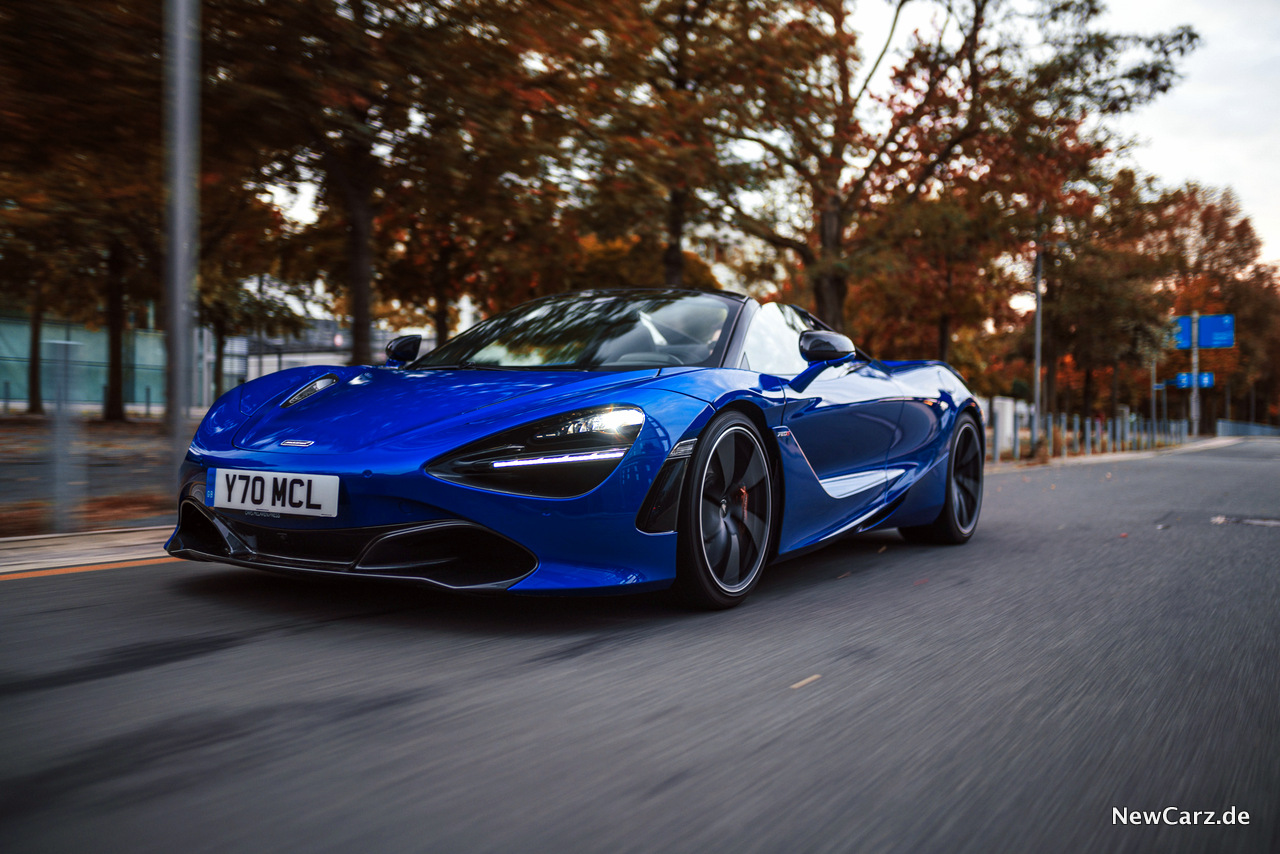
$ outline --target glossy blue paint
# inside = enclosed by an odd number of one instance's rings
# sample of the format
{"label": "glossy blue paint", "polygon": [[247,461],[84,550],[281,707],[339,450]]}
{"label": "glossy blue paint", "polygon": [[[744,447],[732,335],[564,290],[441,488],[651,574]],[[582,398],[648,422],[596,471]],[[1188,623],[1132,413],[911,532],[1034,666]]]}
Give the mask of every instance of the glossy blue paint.
{"label": "glossy blue paint", "polygon": [[[339,477],[339,511],[337,517],[252,517],[252,523],[287,531],[342,531],[448,520],[472,522],[515,542],[537,557],[537,569],[508,589],[523,593],[627,591],[667,586],[675,579],[679,534],[639,532],[635,519],[657,472],[677,442],[697,438],[715,414],[733,407],[756,422],[776,463],[780,493],[779,556],[810,550],[843,534],[872,527],[926,524],[937,516],[945,498],[947,449],[958,415],[969,410],[982,423],[976,402],[956,372],[937,362],[881,363],[854,356],[812,366],[793,378],[722,367],[670,367],[617,371],[477,369],[400,370],[383,367],[305,367],[269,375],[229,392],[216,402],[197,431],[181,475],[181,494],[211,505],[206,483],[213,468],[296,472]],[[612,473],[588,493],[570,498],[545,498],[492,491],[434,477],[426,471],[427,463],[483,438],[569,412],[617,404],[638,407],[646,414],[641,432]],[[314,379],[332,373],[338,382],[285,409],[281,404]],[[285,440],[312,442],[303,448],[282,446]],[[223,510],[227,518],[244,518],[242,511]]]}

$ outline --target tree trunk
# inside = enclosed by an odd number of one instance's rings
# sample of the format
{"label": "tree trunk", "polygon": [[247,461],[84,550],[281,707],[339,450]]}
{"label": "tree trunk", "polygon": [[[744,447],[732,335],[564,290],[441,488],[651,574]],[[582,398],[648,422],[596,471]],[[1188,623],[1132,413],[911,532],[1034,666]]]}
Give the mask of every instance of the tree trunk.
{"label": "tree trunk", "polygon": [[215,347],[213,373],[214,399],[218,399],[223,394],[224,376],[224,356],[226,340],[226,325],[220,322],[215,322],[212,326],[214,334]]}
{"label": "tree trunk", "polygon": [[1115,418],[1119,416],[1119,371],[1118,360],[1112,362],[1111,391],[1111,405],[1112,417]]}
{"label": "tree trunk", "polygon": [[1045,373],[1042,397],[1042,404],[1046,414],[1058,411],[1056,405],[1057,383],[1057,361],[1053,338],[1048,332],[1047,325],[1042,329],[1043,336],[1042,341],[1043,364]]}
{"label": "tree trunk", "polygon": [[841,265],[843,245],[841,219],[840,197],[838,193],[830,193],[822,207],[820,234],[821,250],[819,256],[820,271],[812,278],[816,314],[836,331],[844,332],[844,304],[847,293],[847,277]]}
{"label": "tree trunk", "polygon": [[107,388],[103,414],[104,421],[121,422],[127,420],[123,397],[123,344],[125,320],[124,291],[124,269],[125,263],[119,243],[113,240],[109,246],[106,262],[106,315],[108,338]]}
{"label": "tree trunk", "polygon": [[818,275],[813,282],[816,315],[839,333],[843,331],[843,307],[847,290],[847,280],[843,275],[835,272],[825,272]]}
{"label": "tree trunk", "polygon": [[451,278],[451,259],[456,249],[451,240],[440,248],[430,272],[430,282],[434,306],[433,311],[433,319],[437,348],[450,338],[449,309],[449,286]]}
{"label": "tree trunk", "polygon": [[349,136],[325,154],[323,165],[328,178],[341,197],[347,220],[347,294],[352,323],[351,335],[352,345],[350,365],[366,365],[372,362],[370,333],[373,266],[372,238],[374,213],[373,194],[378,164],[367,142]]}
{"label": "tree trunk", "polygon": [[351,365],[369,365],[372,359],[370,333],[371,324],[372,272],[373,261],[372,250],[373,211],[367,193],[353,192],[347,206],[349,220],[348,227],[349,276],[348,280],[352,327],[352,346]]}
{"label": "tree trunk", "polygon": [[44,284],[37,280],[34,284],[30,312],[30,333],[28,367],[28,414],[44,415],[42,384],[42,328],[44,308]]}
{"label": "tree trunk", "polygon": [[[951,332],[950,327],[951,315],[944,307],[938,319],[938,360],[945,362],[949,362],[949,346],[951,342]],[[944,295],[944,305],[949,305],[953,282],[953,271],[948,267],[946,279],[946,289]]]}
{"label": "tree trunk", "polygon": [[667,206],[667,244],[663,256],[664,283],[667,288],[684,288],[683,275],[684,269],[683,233],[685,228],[688,191],[684,189],[672,189],[669,195]]}
{"label": "tree trunk", "polygon": [[1083,380],[1082,397],[1080,407],[1080,411],[1082,419],[1089,419],[1092,415],[1093,379],[1093,370],[1091,366],[1085,369]]}

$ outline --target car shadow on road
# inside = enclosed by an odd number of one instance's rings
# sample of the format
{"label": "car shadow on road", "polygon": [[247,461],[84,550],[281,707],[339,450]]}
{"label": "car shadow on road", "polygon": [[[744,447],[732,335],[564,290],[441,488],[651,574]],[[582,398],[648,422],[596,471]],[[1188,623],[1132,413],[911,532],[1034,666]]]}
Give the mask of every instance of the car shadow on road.
{"label": "car shadow on road", "polygon": [[728,612],[708,612],[687,608],[669,590],[634,594],[566,596],[480,595],[456,593],[408,584],[356,578],[321,579],[283,576],[261,571],[224,566],[200,566],[200,572],[174,580],[173,590],[183,596],[214,602],[238,610],[270,615],[303,625],[319,627],[329,622],[355,620],[449,631],[562,635],[629,625],[639,626],[702,619],[723,619],[730,614],[760,613],[783,599],[837,579],[848,578],[876,568],[876,557],[889,546],[906,547],[895,531],[855,536],[812,553],[769,566],[760,584],[745,604]]}

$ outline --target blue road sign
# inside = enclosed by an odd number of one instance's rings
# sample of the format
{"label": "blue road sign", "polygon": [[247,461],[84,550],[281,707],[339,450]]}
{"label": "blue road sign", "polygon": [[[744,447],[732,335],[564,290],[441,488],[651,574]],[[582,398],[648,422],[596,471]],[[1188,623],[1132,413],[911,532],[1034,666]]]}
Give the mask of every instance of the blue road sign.
{"label": "blue road sign", "polygon": [[1200,317],[1199,339],[1198,343],[1199,347],[1208,349],[1225,348],[1231,348],[1235,346],[1234,324],[1234,315],[1208,315]]}
{"label": "blue road sign", "polygon": [[[1199,318],[1198,345],[1200,349],[1214,349],[1231,348],[1235,346],[1234,323],[1234,315],[1204,315]],[[1191,316],[1177,316],[1175,320],[1174,342],[1177,349],[1190,349],[1192,345],[1191,338]]]}
{"label": "blue road sign", "polygon": [[[1178,389],[1189,389],[1192,387],[1191,372],[1179,372],[1176,376],[1174,384]],[[1199,377],[1198,387],[1203,388],[1210,388],[1214,387],[1215,374],[1211,372],[1200,372]]]}

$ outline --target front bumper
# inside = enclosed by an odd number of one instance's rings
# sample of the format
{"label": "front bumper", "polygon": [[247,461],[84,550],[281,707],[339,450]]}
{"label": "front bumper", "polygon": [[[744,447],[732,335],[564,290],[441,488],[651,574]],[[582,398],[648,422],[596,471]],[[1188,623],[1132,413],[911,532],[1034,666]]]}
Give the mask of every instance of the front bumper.
{"label": "front bumper", "polygon": [[174,557],[222,563],[288,573],[338,575],[420,581],[433,586],[457,590],[505,590],[529,576],[537,567],[537,560],[529,551],[485,527],[460,520],[439,520],[416,524],[353,529],[293,530],[265,527],[203,506],[188,498],[180,504],[178,525],[166,548]]}

